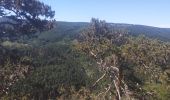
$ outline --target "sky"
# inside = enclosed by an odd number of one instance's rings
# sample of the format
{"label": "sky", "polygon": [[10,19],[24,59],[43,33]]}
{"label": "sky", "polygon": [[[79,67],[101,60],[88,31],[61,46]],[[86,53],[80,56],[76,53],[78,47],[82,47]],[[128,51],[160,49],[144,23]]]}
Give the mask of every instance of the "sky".
{"label": "sky", "polygon": [[107,22],[118,23],[138,24],[152,26],[159,27],[170,28],[170,0],[39,0],[46,4],[50,5],[55,12],[56,12],[55,19],[58,21],[78,22],[89,22],[92,17],[94,18],[98,18],[102,20],[106,20]]}

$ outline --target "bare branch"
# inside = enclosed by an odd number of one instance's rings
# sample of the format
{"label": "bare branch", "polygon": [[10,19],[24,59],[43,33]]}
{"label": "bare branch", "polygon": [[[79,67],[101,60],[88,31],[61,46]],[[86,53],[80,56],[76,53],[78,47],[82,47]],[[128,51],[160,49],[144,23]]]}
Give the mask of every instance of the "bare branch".
{"label": "bare branch", "polygon": [[118,96],[118,100],[122,100],[121,99],[119,88],[117,85],[117,84],[116,80],[113,80],[116,90]]}
{"label": "bare branch", "polygon": [[98,55],[94,54],[91,50],[90,53],[90,54],[96,58],[97,56]]}
{"label": "bare branch", "polygon": [[93,87],[102,79],[105,77],[106,73],[106,72],[93,84]]}
{"label": "bare branch", "polygon": [[147,66],[143,63],[142,63],[145,68],[150,68]]}
{"label": "bare branch", "polygon": [[106,96],[106,95],[109,91],[111,88],[111,84],[108,84],[108,87],[107,87],[105,92],[103,92],[99,93],[97,97],[98,97],[103,94],[105,95],[102,97]]}
{"label": "bare branch", "polygon": [[109,91],[111,88],[111,84],[109,84],[109,85],[105,92],[104,91],[105,96]]}

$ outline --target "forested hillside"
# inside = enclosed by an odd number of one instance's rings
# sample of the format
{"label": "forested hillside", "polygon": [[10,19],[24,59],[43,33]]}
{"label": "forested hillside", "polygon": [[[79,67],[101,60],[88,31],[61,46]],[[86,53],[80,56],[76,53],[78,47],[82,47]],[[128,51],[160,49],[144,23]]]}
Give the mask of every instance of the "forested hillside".
{"label": "forested hillside", "polygon": [[[134,36],[130,34],[127,34],[127,31],[113,28],[111,25],[95,19],[90,23],[79,23],[57,22],[55,27],[51,30],[41,33],[35,35],[26,40],[21,38],[13,42],[8,40],[1,42],[1,50],[0,48],[1,57],[0,61],[1,65],[0,69],[1,73],[1,89],[0,94],[2,99],[24,99],[22,98],[31,99],[57,99],[73,99],[71,100],[80,99],[100,99],[118,98],[118,93],[121,98],[155,100],[155,99],[162,100],[168,100],[170,93],[169,89],[170,61],[170,42],[164,42],[158,39],[150,38],[144,35]],[[121,75],[122,78],[118,79],[114,79],[117,75]],[[115,88],[120,86],[122,89],[118,90]],[[121,74],[118,74],[120,72],[116,69],[121,69]],[[116,82],[121,82],[119,86]]]}
{"label": "forested hillside", "polygon": [[[140,25],[124,24],[108,23],[111,24],[112,28],[117,29],[115,30],[121,29],[119,30],[124,30],[128,32],[128,34],[135,36],[144,35],[151,38],[156,39],[158,39],[164,41],[170,41],[170,29],[168,28],[161,28],[148,26]],[[40,38],[43,38],[44,36],[44,40],[46,37],[47,39],[50,38],[49,40],[53,39],[54,37],[54,39],[59,38],[63,36],[63,37],[68,36],[75,37],[80,31],[82,29],[89,25],[89,23],[83,22],[56,22],[56,24],[54,25],[56,25],[54,29],[50,31],[45,34],[40,35]]]}
{"label": "forested hillside", "polygon": [[139,25],[123,24],[109,23],[104,20],[100,20],[93,17],[89,23],[83,22],[60,22],[53,19],[55,14],[51,7],[38,0],[1,0],[0,3],[0,77],[0,100],[169,100],[170,96],[170,29],[166,28],[161,28]]}

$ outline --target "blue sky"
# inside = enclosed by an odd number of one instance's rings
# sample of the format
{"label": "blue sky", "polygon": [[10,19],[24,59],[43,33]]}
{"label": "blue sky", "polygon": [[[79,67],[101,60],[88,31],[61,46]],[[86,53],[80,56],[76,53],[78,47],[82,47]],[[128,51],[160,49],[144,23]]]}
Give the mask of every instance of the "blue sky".
{"label": "blue sky", "polygon": [[57,21],[61,21],[80,22],[89,22],[92,17],[97,18],[104,20],[108,21],[106,22],[121,23],[139,24],[146,25],[160,27],[170,28],[170,0],[39,0],[49,5],[53,8],[52,9],[56,11],[56,14],[55,18]]}

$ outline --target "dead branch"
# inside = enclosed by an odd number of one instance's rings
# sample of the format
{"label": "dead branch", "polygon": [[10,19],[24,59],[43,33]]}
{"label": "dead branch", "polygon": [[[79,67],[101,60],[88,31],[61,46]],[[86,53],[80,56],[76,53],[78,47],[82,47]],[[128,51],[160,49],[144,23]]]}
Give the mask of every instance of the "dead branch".
{"label": "dead branch", "polygon": [[105,77],[106,73],[106,72],[93,84],[93,87],[102,79]]}
{"label": "dead branch", "polygon": [[117,85],[116,81],[115,80],[113,81],[117,92],[118,98],[118,100],[122,100],[121,99],[119,88]]}
{"label": "dead branch", "polygon": [[108,84],[108,87],[107,87],[105,92],[103,92],[99,93],[97,97],[98,97],[103,94],[105,95],[102,97],[106,96],[106,95],[109,91],[111,88],[111,84]]}
{"label": "dead branch", "polygon": [[106,95],[109,91],[111,89],[111,85],[110,83],[107,89],[104,93]]}

